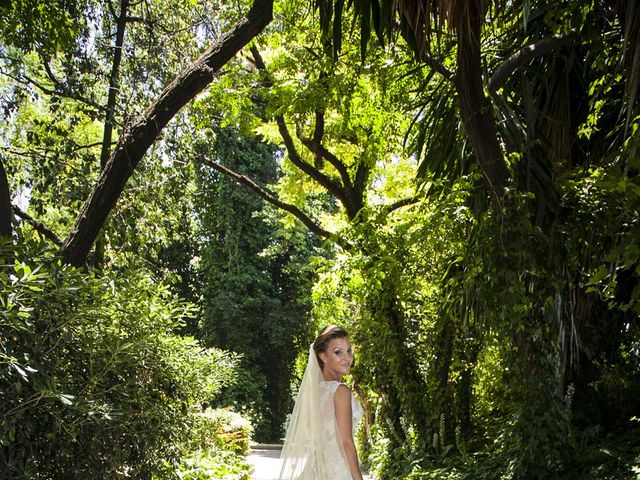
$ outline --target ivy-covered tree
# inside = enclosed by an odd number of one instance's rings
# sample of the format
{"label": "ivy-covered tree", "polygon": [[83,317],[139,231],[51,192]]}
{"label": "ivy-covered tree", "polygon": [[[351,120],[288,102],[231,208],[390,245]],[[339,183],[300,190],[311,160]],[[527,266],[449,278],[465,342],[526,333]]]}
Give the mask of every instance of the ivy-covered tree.
{"label": "ivy-covered tree", "polygon": [[[252,193],[239,189],[228,179],[202,162],[199,170],[196,210],[198,221],[197,235],[199,247],[198,273],[203,314],[197,333],[206,344],[231,350],[242,355],[241,367],[243,372],[240,380],[221,401],[247,412],[254,420],[255,438],[260,441],[278,442],[283,435],[283,422],[291,407],[291,381],[298,349],[308,335],[311,281],[313,277],[310,267],[314,239],[299,229],[288,231],[283,229],[279,212],[265,205]],[[195,151],[208,162],[215,162],[250,176],[263,184],[272,184],[278,178],[277,148],[233,127],[211,127],[212,140],[196,142]]]}
{"label": "ivy-covered tree", "polygon": [[[637,358],[621,354],[637,343],[637,255],[630,253],[632,238],[637,238],[637,193],[637,130],[631,112],[637,111],[633,71],[637,30],[630,26],[638,11],[626,1],[614,6],[536,3],[534,8],[504,8],[500,2],[460,4],[374,1],[352,4],[363,30],[358,51],[364,63],[354,60],[352,38],[342,34],[355,21],[342,2],[318,2],[323,36],[309,38],[289,27],[278,30],[258,55],[253,48],[253,64],[262,74],[260,86],[268,87],[273,123],[259,131],[286,147],[291,185],[307,181],[308,191],[321,188],[333,195],[342,209],[333,224],[310,221],[311,204],[282,188],[276,200],[245,177],[218,168],[283,209],[287,209],[318,235],[335,239],[360,263],[344,266],[344,285],[335,291],[358,299],[360,319],[354,327],[366,353],[360,376],[380,403],[378,426],[388,438],[381,472],[395,479],[412,463],[428,469],[477,440],[481,452],[488,438],[499,438],[501,448],[492,469],[508,469],[512,478],[550,478],[575,472],[577,453],[571,429],[592,397],[594,381],[614,399],[618,392],[607,379],[613,353],[632,372],[637,372]],[[385,181],[391,177],[384,169],[385,154],[392,158],[394,150],[375,150],[376,143],[394,138],[372,128],[360,137],[354,123],[375,119],[378,96],[368,83],[368,110],[353,108],[359,92],[350,79],[367,77],[374,83],[390,77],[383,64],[393,64],[397,89],[408,88],[381,114],[388,126],[399,127],[387,116],[394,111],[415,117],[407,145],[420,161],[418,174],[425,190],[424,224],[439,226],[433,233],[420,228],[420,220],[407,213],[406,222],[373,215],[367,191],[378,167]],[[414,228],[425,235],[412,238],[428,253],[451,230],[450,243],[437,253],[444,265],[438,268],[411,255],[403,237]],[[613,216],[589,209],[585,185],[598,185],[591,193],[613,208]],[[384,53],[372,46],[370,28],[394,44]],[[451,201],[459,211],[449,223],[430,223],[434,211],[446,217]],[[600,242],[584,244],[587,231],[598,231]],[[630,431],[629,410],[618,411],[625,430]],[[612,343],[604,342],[595,324],[604,325]],[[407,48],[418,58],[415,63],[397,54]],[[629,373],[628,384],[637,385],[636,373]],[[614,69],[605,59],[622,59]],[[345,143],[362,149],[354,156]],[[493,368],[505,371],[498,377],[487,372]],[[436,306],[419,306],[420,300],[435,302]],[[611,121],[622,113],[628,122]],[[393,36],[397,26],[405,42]],[[415,284],[408,271],[422,279]],[[620,192],[617,202],[607,195]],[[596,428],[616,423],[608,419]],[[637,405],[630,397],[622,403]]]}

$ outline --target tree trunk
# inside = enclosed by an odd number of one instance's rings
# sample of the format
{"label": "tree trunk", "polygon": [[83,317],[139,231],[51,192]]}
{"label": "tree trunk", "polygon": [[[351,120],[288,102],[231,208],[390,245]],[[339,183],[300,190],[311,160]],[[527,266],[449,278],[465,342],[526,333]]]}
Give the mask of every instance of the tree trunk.
{"label": "tree trunk", "polygon": [[120,13],[117,22],[117,26],[112,67],[109,82],[108,96],[100,160],[101,169],[103,169],[107,163],[110,155],[113,129],[115,122],[116,100],[118,89],[118,80],[123,47],[126,24],[126,19],[128,12],[129,0],[121,0]]}
{"label": "tree trunk", "polygon": [[7,175],[1,158],[0,159],[0,238],[11,237],[13,232],[12,222],[13,218],[10,189],[9,187]]}
{"label": "tree trunk", "polygon": [[386,346],[386,358],[381,359],[381,367],[387,369],[390,385],[383,386],[390,394],[390,400],[395,400],[398,404],[396,410],[398,423],[402,416],[409,421],[414,428],[417,443],[427,444],[428,440],[427,432],[429,428],[426,411],[425,395],[428,390],[419,370],[416,360],[407,345],[408,334],[402,318],[402,314],[399,310],[394,290],[386,280],[379,295],[381,302],[373,308],[374,315],[379,316],[380,328],[387,328],[390,333],[390,345]]}
{"label": "tree trunk", "polygon": [[453,345],[456,332],[456,328],[453,320],[445,317],[443,326],[438,335],[437,342],[437,351],[434,368],[435,372],[438,391],[440,397],[437,402],[440,408],[441,423],[439,426],[439,434],[441,445],[447,445],[452,443],[452,409],[451,394],[449,390],[450,372],[453,355]]}
{"label": "tree trunk", "polygon": [[456,388],[456,412],[461,440],[466,441],[470,439],[472,431],[472,421],[471,410],[473,395],[473,371],[477,363],[478,356],[480,351],[480,345],[479,341],[471,341],[468,337],[463,348],[462,359],[466,365],[460,375],[460,379]]}
{"label": "tree trunk", "polygon": [[86,202],[73,228],[63,244],[60,252],[65,262],[77,266],[84,264],[89,251],[106,219],[122,192],[127,181],[144,155],[170,120],[192,99],[209,85],[218,71],[241,49],[272,21],[273,0],[256,0],[245,17],[238,22],[234,28],[206,51],[167,86],[156,101],[137,119],[125,128],[117,146],[102,172],[98,181]]}
{"label": "tree trunk", "polygon": [[491,100],[484,94],[481,62],[480,35],[484,14],[480,7],[480,1],[463,2],[467,11],[459,16],[461,24],[456,27],[458,42],[458,70],[455,79],[455,83],[459,98],[463,123],[486,182],[487,182],[495,206],[499,205],[503,190],[509,177],[509,173],[499,143],[497,129]]}
{"label": "tree trunk", "polygon": [[[118,90],[118,80],[122,55],[126,25],[126,20],[128,12],[129,0],[122,0],[120,6],[120,12],[117,21],[116,36],[111,73],[109,83],[108,96],[100,160],[100,170],[102,171],[108,162],[111,151],[112,136],[115,123],[116,102],[116,98]],[[104,261],[104,237],[102,234],[95,242],[94,266],[100,266]]]}

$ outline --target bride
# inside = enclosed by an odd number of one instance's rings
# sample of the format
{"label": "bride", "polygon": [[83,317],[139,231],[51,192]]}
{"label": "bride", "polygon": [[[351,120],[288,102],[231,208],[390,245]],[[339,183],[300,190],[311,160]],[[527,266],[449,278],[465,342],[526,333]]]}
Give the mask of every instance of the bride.
{"label": "bride", "polygon": [[363,480],[353,437],[357,423],[362,414],[362,409],[347,386],[341,383],[343,375],[348,374],[353,364],[353,356],[347,333],[344,329],[335,325],[329,325],[323,329],[310,347],[308,361],[287,432],[281,456],[282,464],[280,476],[275,480]]}

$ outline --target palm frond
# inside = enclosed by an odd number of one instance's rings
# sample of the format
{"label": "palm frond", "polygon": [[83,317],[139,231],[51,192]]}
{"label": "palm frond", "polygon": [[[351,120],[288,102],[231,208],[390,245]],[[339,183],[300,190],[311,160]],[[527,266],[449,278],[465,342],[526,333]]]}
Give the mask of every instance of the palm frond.
{"label": "palm frond", "polygon": [[469,172],[471,165],[470,154],[463,139],[461,120],[455,104],[455,93],[453,84],[445,79],[440,79],[416,116],[413,126],[414,130],[413,139],[409,150],[418,157],[419,163],[417,175],[418,179],[427,180],[435,179],[444,185],[449,185]]}
{"label": "palm frond", "polygon": [[483,17],[491,9],[494,19],[513,10],[514,2],[509,3],[510,9],[505,8],[509,4],[505,0],[351,0],[345,5],[344,0],[314,0],[320,15],[320,25],[324,38],[333,38],[334,57],[339,51],[341,44],[341,22],[344,11],[353,7],[354,22],[360,26],[362,57],[366,56],[367,46],[373,29],[381,45],[391,40],[394,34],[399,31],[419,59],[431,54],[431,46],[434,39],[439,43],[443,32],[456,33],[471,32],[468,28],[470,15],[479,15]]}

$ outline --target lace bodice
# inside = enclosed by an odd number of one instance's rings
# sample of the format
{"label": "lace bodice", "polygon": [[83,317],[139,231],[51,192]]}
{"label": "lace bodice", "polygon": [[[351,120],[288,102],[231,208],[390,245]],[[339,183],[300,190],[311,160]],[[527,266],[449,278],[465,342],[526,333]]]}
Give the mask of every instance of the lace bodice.
{"label": "lace bodice", "polygon": [[[323,424],[323,430],[331,429],[333,432],[335,421],[335,415],[334,396],[337,389],[343,383],[336,381],[325,381],[320,383],[321,387],[320,391],[321,393],[320,405]],[[352,424],[352,432],[354,435],[359,421],[362,416],[363,411],[361,406],[352,393],[351,394]]]}
{"label": "lace bodice", "polygon": [[[352,480],[350,472],[347,466],[341,441],[340,441],[335,414],[334,395],[341,383],[337,381],[323,381],[320,385],[320,406],[324,459],[326,471],[329,479],[334,480]],[[352,424],[352,434],[354,434],[358,423],[362,415],[362,408],[351,392]]]}

